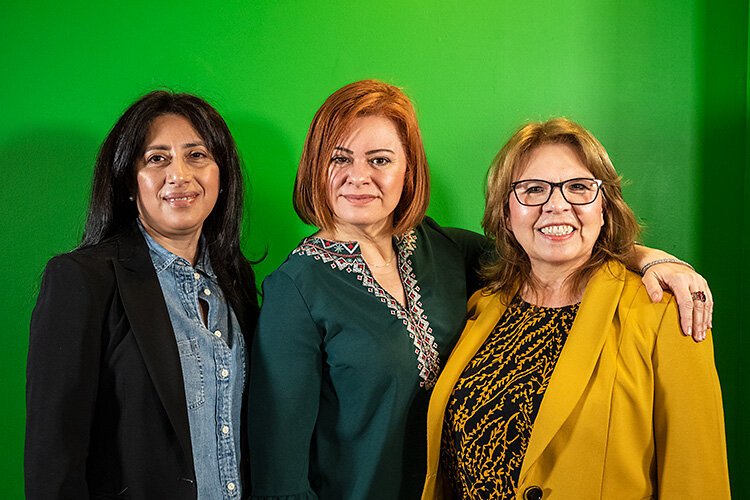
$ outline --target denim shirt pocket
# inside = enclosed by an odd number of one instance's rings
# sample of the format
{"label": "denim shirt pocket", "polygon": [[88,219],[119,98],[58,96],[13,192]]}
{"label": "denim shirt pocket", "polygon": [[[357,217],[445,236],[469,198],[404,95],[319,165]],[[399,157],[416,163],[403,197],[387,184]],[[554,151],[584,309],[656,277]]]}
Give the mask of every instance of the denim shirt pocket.
{"label": "denim shirt pocket", "polygon": [[205,385],[203,369],[197,339],[194,338],[176,342],[178,349],[183,373],[185,393],[187,405],[189,410],[201,407],[205,402]]}

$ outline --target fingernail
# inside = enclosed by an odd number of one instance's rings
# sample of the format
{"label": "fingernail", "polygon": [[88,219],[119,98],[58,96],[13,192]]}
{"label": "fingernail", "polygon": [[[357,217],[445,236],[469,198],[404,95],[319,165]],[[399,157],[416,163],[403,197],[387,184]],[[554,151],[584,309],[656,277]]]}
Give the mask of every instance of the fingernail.
{"label": "fingernail", "polygon": [[687,331],[686,331],[682,333],[686,336],[692,336],[692,327],[688,327]]}

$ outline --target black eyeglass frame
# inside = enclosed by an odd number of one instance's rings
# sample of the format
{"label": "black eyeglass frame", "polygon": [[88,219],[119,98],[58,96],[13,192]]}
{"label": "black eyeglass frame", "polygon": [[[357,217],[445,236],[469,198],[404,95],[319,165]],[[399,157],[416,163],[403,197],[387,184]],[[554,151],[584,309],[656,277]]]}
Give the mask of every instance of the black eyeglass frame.
{"label": "black eyeglass frame", "polygon": [[[591,204],[597,199],[603,184],[603,180],[592,178],[573,178],[561,182],[555,183],[540,179],[525,179],[510,183],[515,197],[520,204],[524,206],[540,206],[546,204],[550,199],[555,188],[559,188],[561,194],[564,200],[569,204],[579,206]],[[579,203],[568,200],[562,187],[566,184],[573,181],[585,181],[594,181],[597,187],[597,190],[595,195],[590,202]],[[546,200],[540,203],[528,204],[521,201],[516,189],[516,185],[530,181],[539,182],[549,185],[550,187]]]}

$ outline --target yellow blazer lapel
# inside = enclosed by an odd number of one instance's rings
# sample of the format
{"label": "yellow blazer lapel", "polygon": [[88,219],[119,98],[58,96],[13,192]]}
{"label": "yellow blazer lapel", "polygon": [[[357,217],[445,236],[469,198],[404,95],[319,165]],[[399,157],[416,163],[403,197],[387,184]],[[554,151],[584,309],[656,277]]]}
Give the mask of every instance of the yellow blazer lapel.
{"label": "yellow blazer lapel", "polygon": [[578,313],[551,378],[535,421],[532,433],[520,474],[519,484],[523,480],[530,468],[543,452],[577,404],[592,375],[600,355],[605,340],[614,318],[625,281],[625,268],[619,263],[610,262],[598,270],[587,284]]}
{"label": "yellow blazer lapel", "polygon": [[495,294],[489,296],[483,295],[481,289],[470,298],[468,306],[468,312],[469,318],[464,331],[448,359],[431,396],[428,413],[428,421],[433,428],[428,433],[428,470],[437,471],[440,457],[440,440],[442,432],[442,424],[448,400],[458,379],[468,364],[493,330],[497,322],[507,308],[502,302],[499,295]]}

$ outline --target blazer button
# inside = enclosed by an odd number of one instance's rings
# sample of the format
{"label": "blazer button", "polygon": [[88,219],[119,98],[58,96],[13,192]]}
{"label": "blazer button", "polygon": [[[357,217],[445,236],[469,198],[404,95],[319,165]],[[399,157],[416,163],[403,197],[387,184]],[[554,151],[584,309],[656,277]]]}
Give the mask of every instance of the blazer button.
{"label": "blazer button", "polygon": [[531,486],[527,488],[524,492],[524,500],[541,500],[543,497],[543,491],[540,487],[535,485],[536,486]]}

